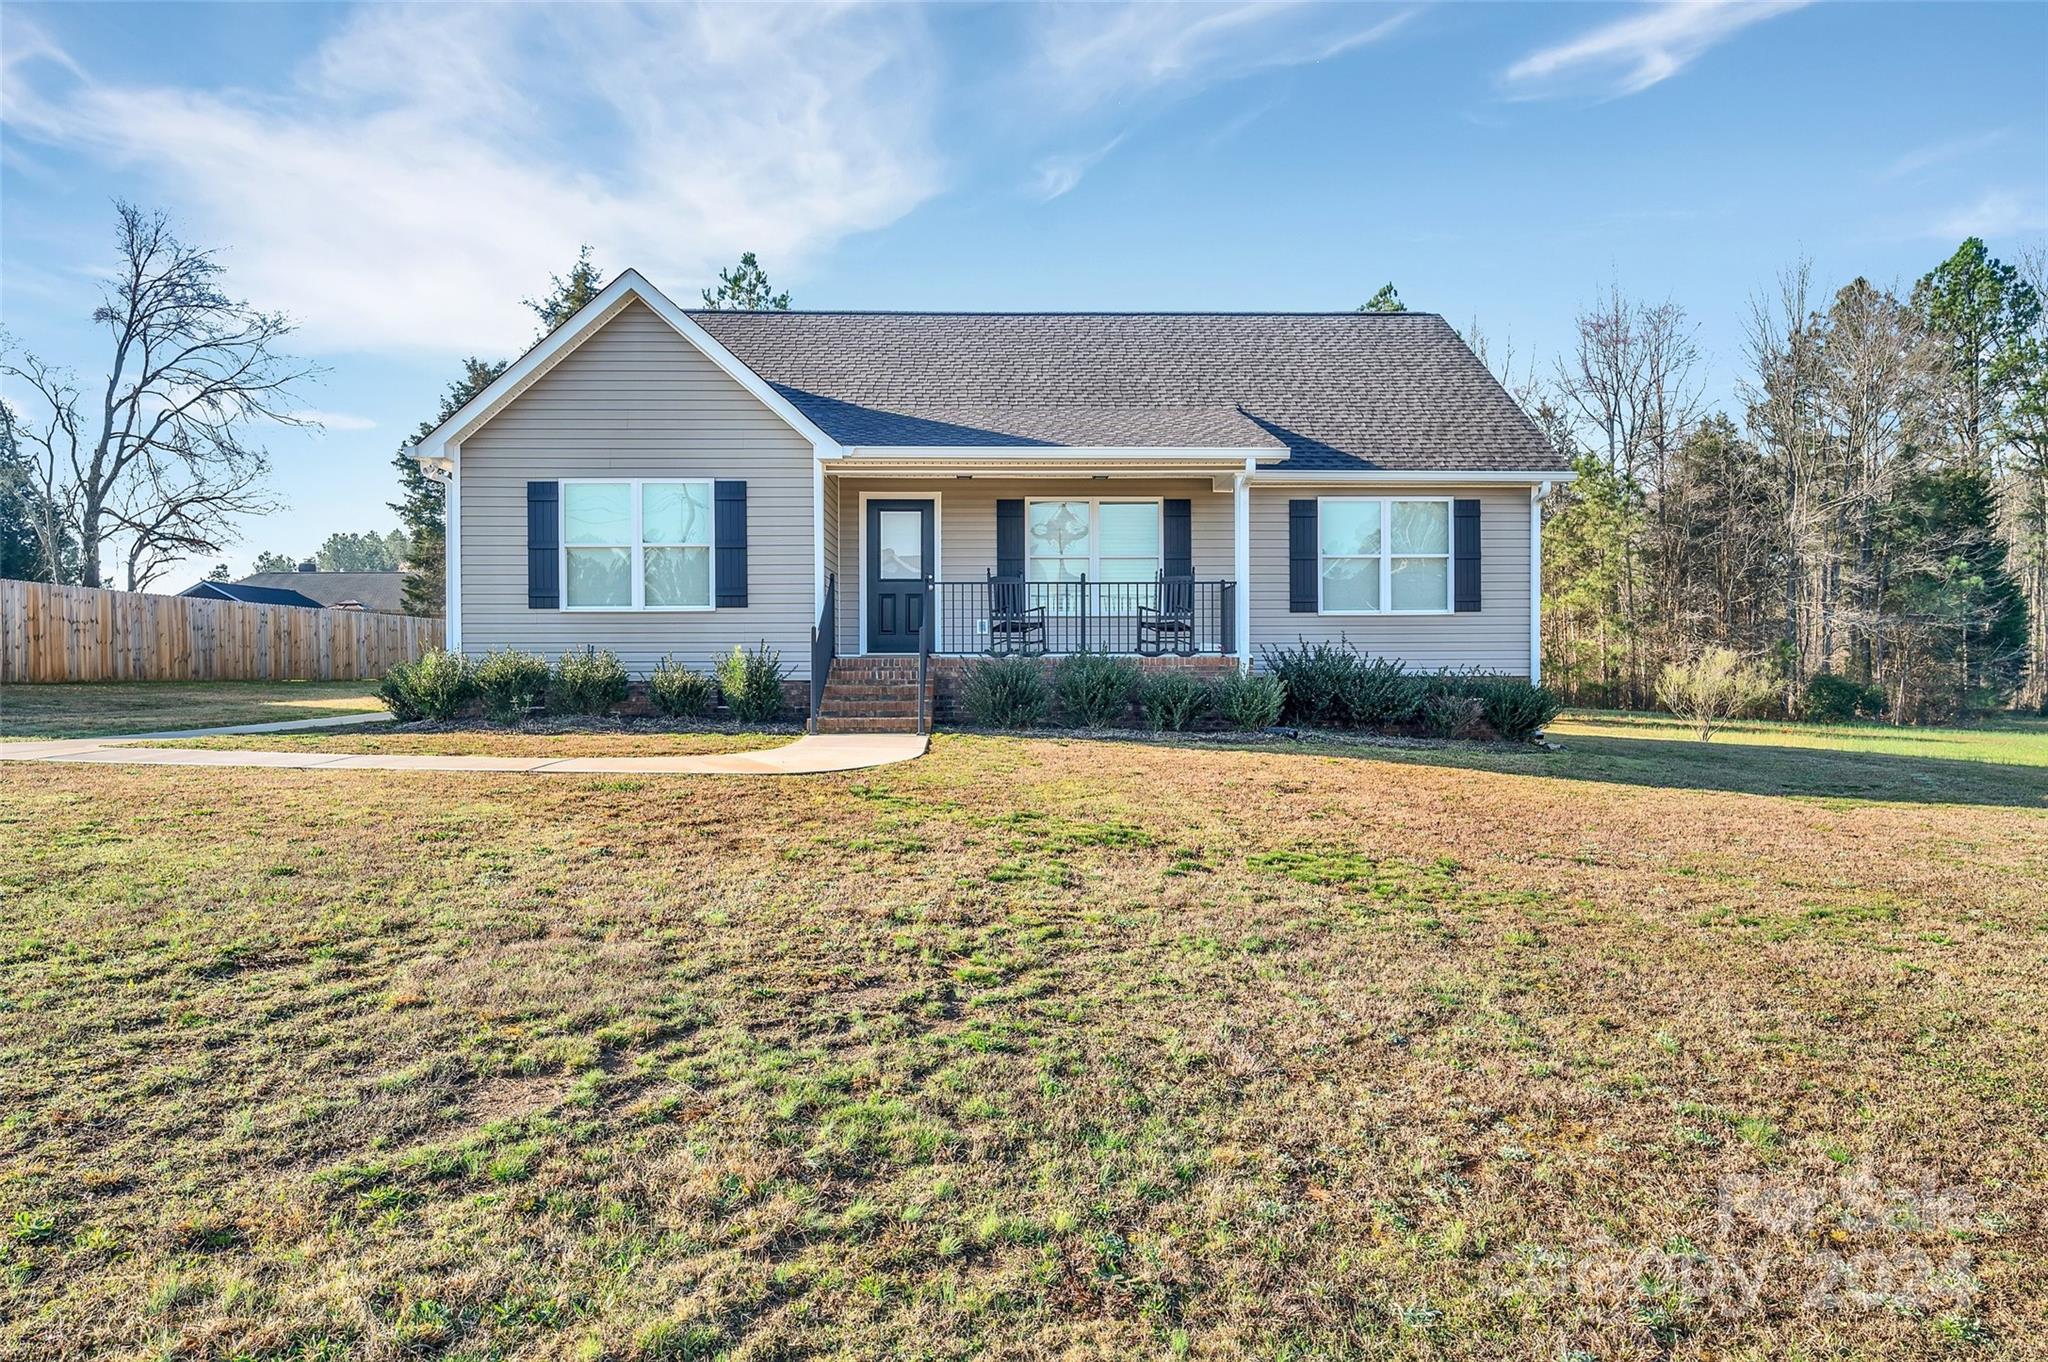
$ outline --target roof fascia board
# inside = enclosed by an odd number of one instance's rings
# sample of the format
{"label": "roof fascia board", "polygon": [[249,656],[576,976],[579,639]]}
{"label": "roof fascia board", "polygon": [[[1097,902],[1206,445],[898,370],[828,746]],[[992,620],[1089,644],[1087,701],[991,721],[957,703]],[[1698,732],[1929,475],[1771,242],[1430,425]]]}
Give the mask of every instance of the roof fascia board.
{"label": "roof fascia board", "polygon": [[473,433],[633,301],[639,301],[808,441],[821,457],[833,457],[841,446],[693,320],[671,300],[636,271],[627,268],[572,317],[536,343],[495,380],[412,448],[412,456],[424,463],[445,460],[453,447]]}
{"label": "roof fascia board", "polygon": [[1567,482],[1576,479],[1576,474],[1568,470],[1406,470],[1384,469],[1358,470],[1308,470],[1262,469],[1250,475],[1255,483],[1272,486],[1338,486],[1356,484],[1528,485],[1546,482]]}
{"label": "roof fascia board", "polygon": [[957,462],[977,465],[1003,462],[1069,464],[1080,462],[1225,462],[1235,466],[1249,456],[1261,462],[1276,462],[1287,457],[1288,450],[1281,446],[1262,447],[1044,446],[995,445],[991,446],[851,446],[832,458],[851,463]]}

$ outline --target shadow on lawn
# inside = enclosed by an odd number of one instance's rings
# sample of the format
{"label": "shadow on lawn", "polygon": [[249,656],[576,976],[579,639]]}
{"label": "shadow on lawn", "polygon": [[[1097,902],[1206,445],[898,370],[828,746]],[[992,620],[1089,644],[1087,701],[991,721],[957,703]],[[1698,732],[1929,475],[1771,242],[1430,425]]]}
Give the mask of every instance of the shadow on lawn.
{"label": "shadow on lawn", "polygon": [[1563,752],[1448,744],[1440,747],[1387,748],[1305,745],[1295,751],[1591,782],[1776,796],[1924,804],[1955,804],[2037,809],[2048,808],[2048,767],[2001,764],[1981,761],[1792,747],[1573,734],[1559,737]]}

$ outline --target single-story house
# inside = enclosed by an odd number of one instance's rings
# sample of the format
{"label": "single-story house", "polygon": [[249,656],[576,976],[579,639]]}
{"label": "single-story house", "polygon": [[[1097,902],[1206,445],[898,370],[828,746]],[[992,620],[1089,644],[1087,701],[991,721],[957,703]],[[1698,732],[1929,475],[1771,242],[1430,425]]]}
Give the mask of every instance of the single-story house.
{"label": "single-story house", "polygon": [[1096,313],[736,312],[684,309],[629,269],[414,447],[414,456],[447,486],[447,646],[471,655],[506,646],[548,653],[595,644],[643,673],[667,655],[701,668],[737,644],[769,643],[816,696],[834,662],[872,685],[891,657],[1116,651],[1256,666],[1264,647],[1338,638],[1420,669],[1472,668],[1537,677],[1540,498],[1567,463],[1441,316],[1422,313]]}
{"label": "single-story house", "polygon": [[335,572],[318,570],[309,564],[294,571],[254,573],[232,582],[202,582],[179,594],[187,596],[317,608],[351,609],[377,613],[403,613],[404,572]]}

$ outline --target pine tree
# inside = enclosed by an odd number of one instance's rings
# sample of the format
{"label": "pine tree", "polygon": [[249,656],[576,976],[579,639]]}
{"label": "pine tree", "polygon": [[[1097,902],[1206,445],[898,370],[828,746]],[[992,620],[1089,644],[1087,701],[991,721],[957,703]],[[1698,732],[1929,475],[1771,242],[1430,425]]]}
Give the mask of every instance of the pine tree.
{"label": "pine tree", "polygon": [[1365,303],[1355,309],[1360,312],[1373,313],[1402,313],[1408,310],[1402,301],[1393,282],[1387,282]]}
{"label": "pine tree", "polygon": [[732,270],[720,272],[718,286],[700,291],[704,307],[711,310],[789,310],[792,296],[787,292],[775,292],[754,253],[750,251],[742,254],[738,265]]}

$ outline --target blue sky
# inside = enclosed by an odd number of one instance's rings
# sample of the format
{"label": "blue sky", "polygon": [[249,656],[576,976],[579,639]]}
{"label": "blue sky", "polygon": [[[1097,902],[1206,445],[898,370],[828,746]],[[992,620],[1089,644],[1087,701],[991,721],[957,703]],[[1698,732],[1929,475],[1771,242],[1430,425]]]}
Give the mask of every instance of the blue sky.
{"label": "blue sky", "polygon": [[298,350],[328,372],[302,395],[326,429],[271,439],[285,511],[254,525],[225,557],[240,572],[258,550],[307,552],[331,531],[390,527],[391,452],[433,408],[463,353],[516,354],[532,336],[521,306],[588,241],[607,270],[633,265],[682,300],[749,248],[803,307],[1344,309],[1392,279],[1407,300],[1545,363],[1567,340],[1574,309],[1612,278],[1636,295],[1682,302],[1698,325],[1712,398],[1732,397],[1747,299],[1802,253],[1829,289],[1857,275],[1907,284],[1973,232],[2007,258],[2048,233],[2048,5],[1766,4],[1685,6],[1565,4],[547,8],[536,6],[100,5],[0,6],[0,314],[17,342],[93,374],[103,358],[88,318],[111,248],[112,197],[170,210],[191,242],[220,247],[234,291],[299,319]]}

